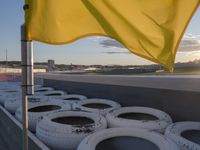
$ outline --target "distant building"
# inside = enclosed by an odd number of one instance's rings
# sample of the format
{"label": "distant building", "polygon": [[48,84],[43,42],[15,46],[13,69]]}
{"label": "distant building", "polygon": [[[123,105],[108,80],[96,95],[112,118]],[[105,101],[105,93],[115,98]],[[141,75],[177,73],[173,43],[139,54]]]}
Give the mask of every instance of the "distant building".
{"label": "distant building", "polygon": [[48,70],[50,71],[54,70],[55,66],[55,60],[48,60]]}

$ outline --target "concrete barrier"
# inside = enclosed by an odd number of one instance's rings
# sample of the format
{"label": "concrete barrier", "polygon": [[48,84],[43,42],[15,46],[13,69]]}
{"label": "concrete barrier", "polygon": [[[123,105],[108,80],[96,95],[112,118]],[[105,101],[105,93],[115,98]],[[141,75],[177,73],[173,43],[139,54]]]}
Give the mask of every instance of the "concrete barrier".
{"label": "concrete barrier", "polygon": [[200,104],[200,92],[195,91],[181,90],[167,89],[153,88],[139,87],[129,86],[111,85],[104,83],[100,84],[90,83],[85,81],[83,82],[66,81],[51,79],[44,79],[44,85],[67,91],[67,92],[85,95],[90,98],[103,98],[112,99],[118,102],[124,106],[142,106],[151,107],[155,108],[160,109],[170,114],[174,121],[200,121],[200,116],[199,118],[200,110],[199,108]]}
{"label": "concrete barrier", "polygon": [[[22,150],[22,125],[10,114],[1,106],[0,107],[0,149],[3,150]],[[49,150],[49,148],[36,138],[35,135],[30,132],[29,133],[29,150]]]}

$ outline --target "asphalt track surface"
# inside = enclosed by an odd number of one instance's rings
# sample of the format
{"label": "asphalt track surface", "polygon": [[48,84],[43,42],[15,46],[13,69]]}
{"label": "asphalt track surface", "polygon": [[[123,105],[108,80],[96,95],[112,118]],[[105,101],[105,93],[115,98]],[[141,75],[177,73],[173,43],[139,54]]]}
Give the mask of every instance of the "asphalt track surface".
{"label": "asphalt track surface", "polygon": [[188,91],[193,91],[200,92],[200,75],[149,75],[100,75],[87,75],[67,74],[61,74],[47,73],[43,73],[41,74],[37,74],[36,77],[40,77],[46,79],[61,80],[66,81],[77,82],[92,83],[99,84],[118,85],[123,86],[142,87],[154,88],[165,89],[179,90]]}

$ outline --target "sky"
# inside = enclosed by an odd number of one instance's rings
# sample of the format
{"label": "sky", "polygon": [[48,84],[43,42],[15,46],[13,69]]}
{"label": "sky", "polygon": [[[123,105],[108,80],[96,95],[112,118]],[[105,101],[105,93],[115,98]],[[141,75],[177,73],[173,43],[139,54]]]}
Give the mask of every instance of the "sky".
{"label": "sky", "polygon": [[[50,59],[54,59],[57,64],[83,64],[88,65],[93,64],[112,65],[116,64],[121,65],[140,65],[153,63],[149,61],[132,54],[125,48],[120,44],[112,39],[93,36],[94,37],[88,37],[74,42],[70,44],[64,45],[49,45],[42,43],[34,42],[34,61],[40,62],[44,62]],[[0,0],[0,61],[4,61],[6,54],[6,48],[8,53],[8,60],[21,60],[20,39],[20,26],[24,21],[22,6],[23,8],[23,0]],[[176,58],[176,62],[184,62],[196,59],[200,59],[200,8],[199,8],[192,19],[190,24],[187,29],[181,44]]]}

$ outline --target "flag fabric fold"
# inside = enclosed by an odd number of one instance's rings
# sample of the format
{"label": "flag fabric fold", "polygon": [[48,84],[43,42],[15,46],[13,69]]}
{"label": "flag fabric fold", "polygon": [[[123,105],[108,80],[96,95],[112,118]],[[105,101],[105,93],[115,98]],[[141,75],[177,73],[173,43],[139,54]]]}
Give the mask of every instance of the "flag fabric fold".
{"label": "flag fabric fold", "polygon": [[27,30],[27,39],[39,41],[51,44],[65,44],[86,36],[95,35],[107,36],[117,40],[133,53],[137,55],[162,65],[172,70],[174,63],[177,49],[184,32],[195,11],[199,7],[200,0],[26,0],[25,2],[28,6],[25,13],[25,17]]}

